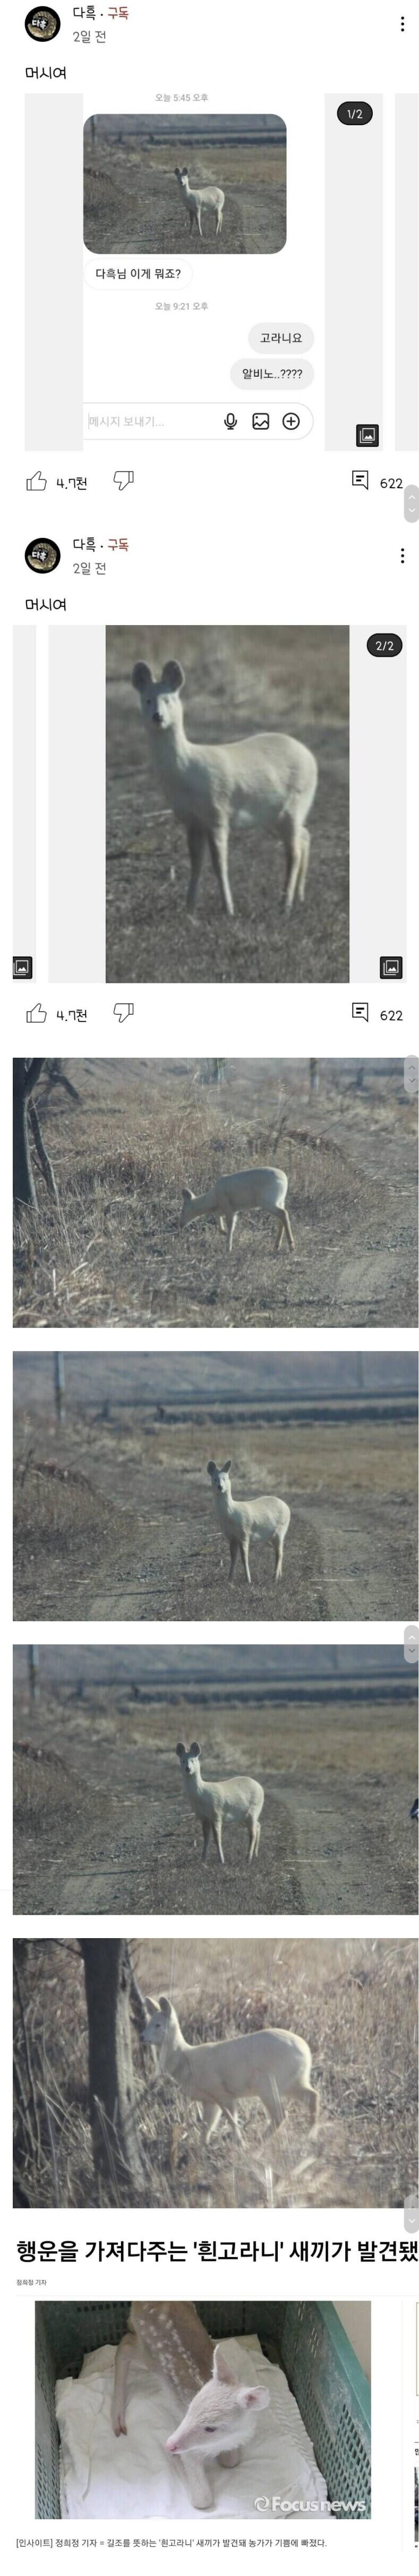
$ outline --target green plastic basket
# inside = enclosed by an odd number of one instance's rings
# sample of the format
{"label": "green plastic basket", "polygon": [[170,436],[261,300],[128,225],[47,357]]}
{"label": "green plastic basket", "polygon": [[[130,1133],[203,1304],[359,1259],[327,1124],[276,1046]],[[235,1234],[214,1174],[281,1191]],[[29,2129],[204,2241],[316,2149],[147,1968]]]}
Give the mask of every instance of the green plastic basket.
{"label": "green plastic basket", "polygon": [[[317,2464],[325,2478],[330,2506],[336,2518],[368,2519],[371,2511],[371,2429],[370,2388],[331,2302],[263,2302],[251,2300],[244,2302],[197,2302],[200,2315],[211,2337],[257,2332],[264,2353],[284,2370],[314,2448]],[[126,2326],[130,2302],[59,2302],[37,2302],[35,2342],[36,2362],[36,2479],[35,2512],[37,2519],[60,2519],[59,2441],[55,2410],[55,2383],[57,2376],[78,2375],[85,2354],[105,2343],[118,2343]]]}

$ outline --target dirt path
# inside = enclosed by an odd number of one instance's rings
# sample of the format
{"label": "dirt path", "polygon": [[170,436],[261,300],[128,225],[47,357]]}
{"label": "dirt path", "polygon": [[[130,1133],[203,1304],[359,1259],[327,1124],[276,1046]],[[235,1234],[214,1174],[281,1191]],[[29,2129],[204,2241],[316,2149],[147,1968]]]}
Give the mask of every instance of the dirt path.
{"label": "dirt path", "polygon": [[[273,1552],[254,1547],[251,1588],[237,1572],[231,1585],[228,1576],[228,1553],[221,1549],[217,1530],[203,1537],[200,1546],[188,1549],[187,1562],[180,1542],[177,1548],[175,1536],[171,1554],[161,1547],[161,1525],[150,1517],[143,1529],[138,1567],[129,1576],[122,1566],[107,1588],[98,1590],[84,1615],[98,1621],[116,1616],[119,1620],[158,1618],[181,1621],[210,1619],[253,1622],[260,1619],[326,1618],[328,1614],[321,1550],[315,1529],[311,1527],[308,1515],[293,1512],[293,1551],[285,1541],[283,1576],[280,1586],[273,1581]],[[153,1526],[156,1536],[156,1553],[152,1546]]]}

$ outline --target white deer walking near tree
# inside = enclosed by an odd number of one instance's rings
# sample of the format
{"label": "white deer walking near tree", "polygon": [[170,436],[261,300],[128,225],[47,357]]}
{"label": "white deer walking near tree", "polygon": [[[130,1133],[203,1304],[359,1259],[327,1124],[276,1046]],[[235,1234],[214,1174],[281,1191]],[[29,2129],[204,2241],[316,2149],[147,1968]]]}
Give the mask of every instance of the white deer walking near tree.
{"label": "white deer walking near tree", "polygon": [[307,2042],[293,2032],[275,2028],[252,2031],[226,2039],[193,2044],[185,2040],[174,2004],[163,1994],[159,1999],[145,1998],[147,2020],[141,2043],[159,2050],[160,2071],[178,2085],[186,2099],[200,2102],[206,2123],[205,2145],[212,2140],[224,2115],[233,2130],[238,2130],[238,2102],[247,2096],[257,2097],[267,2110],[272,2131],[281,2125],[285,2100],[304,2094],[309,2099],[311,2127],[318,2128],[318,2094],[311,2082],[311,2052]]}
{"label": "white deer walking near tree", "polygon": [[230,1253],[239,1214],[254,1208],[277,1218],[276,1249],[280,1249],[284,1232],[291,1252],[295,1249],[293,1233],[285,1204],[289,1177],[277,1167],[257,1167],[221,1176],[204,1193],[196,1194],[187,1186],[183,1191],[180,1225],[184,1228],[203,1216],[215,1217],[221,1233],[227,1236],[227,1249]]}

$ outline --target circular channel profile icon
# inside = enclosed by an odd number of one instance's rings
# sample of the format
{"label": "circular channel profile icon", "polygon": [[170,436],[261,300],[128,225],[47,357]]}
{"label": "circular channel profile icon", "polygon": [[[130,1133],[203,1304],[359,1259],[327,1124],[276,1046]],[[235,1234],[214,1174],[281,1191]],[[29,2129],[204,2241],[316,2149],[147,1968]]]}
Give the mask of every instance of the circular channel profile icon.
{"label": "circular channel profile icon", "polygon": [[29,37],[34,41],[40,43],[45,43],[53,40],[58,34],[61,22],[58,14],[55,10],[41,6],[31,8],[25,20],[25,29]]}
{"label": "circular channel profile icon", "polygon": [[29,569],[34,573],[43,576],[54,571],[60,560],[60,549],[55,542],[41,537],[30,542],[25,551],[25,561]]}

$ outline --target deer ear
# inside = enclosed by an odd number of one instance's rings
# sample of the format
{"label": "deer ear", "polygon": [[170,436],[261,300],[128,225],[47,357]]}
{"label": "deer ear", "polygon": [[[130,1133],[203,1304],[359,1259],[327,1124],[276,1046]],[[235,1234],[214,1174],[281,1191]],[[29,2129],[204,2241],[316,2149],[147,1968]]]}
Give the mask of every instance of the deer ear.
{"label": "deer ear", "polygon": [[175,1749],[177,1757],[181,1760],[186,1753],[186,1745],[182,1742],[178,1742]]}
{"label": "deer ear", "polygon": [[175,660],[169,660],[164,666],[161,677],[161,686],[170,693],[177,693],[183,688],[185,675],[183,668],[179,662]]}
{"label": "deer ear", "polygon": [[223,1464],[222,1473],[227,1473],[231,1470],[232,1462],[231,1457]]}
{"label": "deer ear", "polygon": [[199,1744],[195,1739],[190,1746],[190,1756],[199,1758],[201,1749]]}
{"label": "deer ear", "polygon": [[159,2007],[155,1998],[148,1996],[144,1998],[146,2010],[151,2014],[154,2015],[158,2012]]}
{"label": "deer ear", "polygon": [[135,689],[141,694],[143,690],[152,680],[152,674],[149,664],[139,661],[134,664],[132,675],[132,683]]}
{"label": "deer ear", "polygon": [[234,2373],[225,2358],[222,2345],[216,2344],[213,2355],[213,2377],[223,2384],[230,2385],[234,2384]]}
{"label": "deer ear", "polygon": [[213,1460],[209,1460],[207,1467],[207,1473],[211,1480],[217,1473],[216,1462]]}
{"label": "deer ear", "polygon": [[166,2018],[170,2016],[171,2007],[169,1999],[164,1995],[159,1995],[159,2006],[163,2018]]}
{"label": "deer ear", "polygon": [[239,2405],[244,2411],[252,2408],[257,2411],[265,2408],[270,2402],[270,2398],[268,2390],[263,2388],[254,2388],[240,2387],[238,2394],[238,2401]]}

